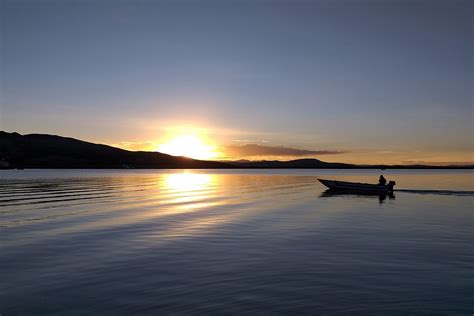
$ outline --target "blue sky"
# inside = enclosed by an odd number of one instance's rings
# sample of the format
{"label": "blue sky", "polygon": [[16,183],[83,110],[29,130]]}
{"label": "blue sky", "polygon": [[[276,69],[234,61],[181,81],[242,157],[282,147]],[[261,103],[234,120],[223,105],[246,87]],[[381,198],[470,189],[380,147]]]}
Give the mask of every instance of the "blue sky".
{"label": "blue sky", "polygon": [[158,143],[175,129],[198,129],[221,146],[235,145],[238,139],[270,146],[282,146],[315,151],[325,150],[345,152],[326,158],[331,160],[364,162],[376,160],[444,162],[473,161],[473,28],[473,2],[451,0],[437,1],[343,0],[328,1],[111,1],[107,0],[59,1],[19,1],[3,0],[1,13],[2,31],[2,97],[0,129],[25,133],[51,133],[111,144],[153,142]]}

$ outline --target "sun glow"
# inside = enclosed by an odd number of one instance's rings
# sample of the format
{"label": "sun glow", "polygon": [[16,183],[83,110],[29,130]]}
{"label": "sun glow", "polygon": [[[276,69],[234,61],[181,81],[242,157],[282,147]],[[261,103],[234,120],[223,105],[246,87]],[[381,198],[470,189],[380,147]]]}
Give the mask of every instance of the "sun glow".
{"label": "sun glow", "polygon": [[219,156],[216,150],[216,146],[214,146],[206,142],[201,138],[195,135],[181,135],[183,136],[178,136],[171,139],[166,143],[159,145],[157,151],[175,156],[183,156],[195,159],[213,159]]}

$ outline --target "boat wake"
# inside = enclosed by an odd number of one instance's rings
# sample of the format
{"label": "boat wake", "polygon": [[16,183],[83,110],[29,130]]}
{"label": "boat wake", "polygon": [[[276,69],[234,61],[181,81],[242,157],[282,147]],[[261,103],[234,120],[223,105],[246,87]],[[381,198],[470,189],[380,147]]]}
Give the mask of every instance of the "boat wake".
{"label": "boat wake", "polygon": [[443,195],[464,196],[474,196],[474,191],[469,191],[449,190],[427,190],[407,189],[398,189],[393,191],[400,192],[412,193],[421,194],[428,194]]}

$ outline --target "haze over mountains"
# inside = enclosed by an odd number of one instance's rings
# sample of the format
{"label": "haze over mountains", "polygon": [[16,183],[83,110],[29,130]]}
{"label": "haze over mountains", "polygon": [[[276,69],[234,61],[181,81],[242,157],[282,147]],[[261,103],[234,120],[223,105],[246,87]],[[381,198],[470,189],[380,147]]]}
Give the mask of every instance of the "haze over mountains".
{"label": "haze over mountains", "polygon": [[473,168],[473,165],[461,166],[436,166],[414,165],[410,166],[358,165],[339,163],[330,163],[321,161],[317,159],[302,159],[287,161],[211,161],[197,160],[185,157],[177,157],[157,152],[129,151],[105,145],[92,143],[71,138],[44,134],[35,134],[21,135],[17,133],[11,133],[0,131],[0,168],[92,168],[115,169],[140,168],[175,169],[173,168],[186,169],[234,168],[361,168]]}

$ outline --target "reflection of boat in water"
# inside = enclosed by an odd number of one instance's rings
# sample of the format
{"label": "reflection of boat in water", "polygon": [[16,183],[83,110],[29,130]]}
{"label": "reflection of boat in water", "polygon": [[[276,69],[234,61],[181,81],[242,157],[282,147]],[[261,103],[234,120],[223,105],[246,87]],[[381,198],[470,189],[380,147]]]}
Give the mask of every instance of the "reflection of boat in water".
{"label": "reflection of boat in water", "polygon": [[394,181],[390,181],[387,185],[374,184],[362,183],[349,182],[333,180],[318,179],[319,181],[330,189],[336,191],[355,192],[356,194],[361,192],[366,193],[371,193],[376,195],[393,193],[393,187],[396,183]]}
{"label": "reflection of boat in water", "polygon": [[387,197],[390,199],[394,199],[395,195],[391,192],[378,192],[364,191],[360,191],[354,190],[356,191],[346,190],[341,190],[327,189],[327,190],[321,193],[320,197],[363,197],[361,198],[367,197],[371,198],[372,197],[377,197],[382,201],[386,199]]}

